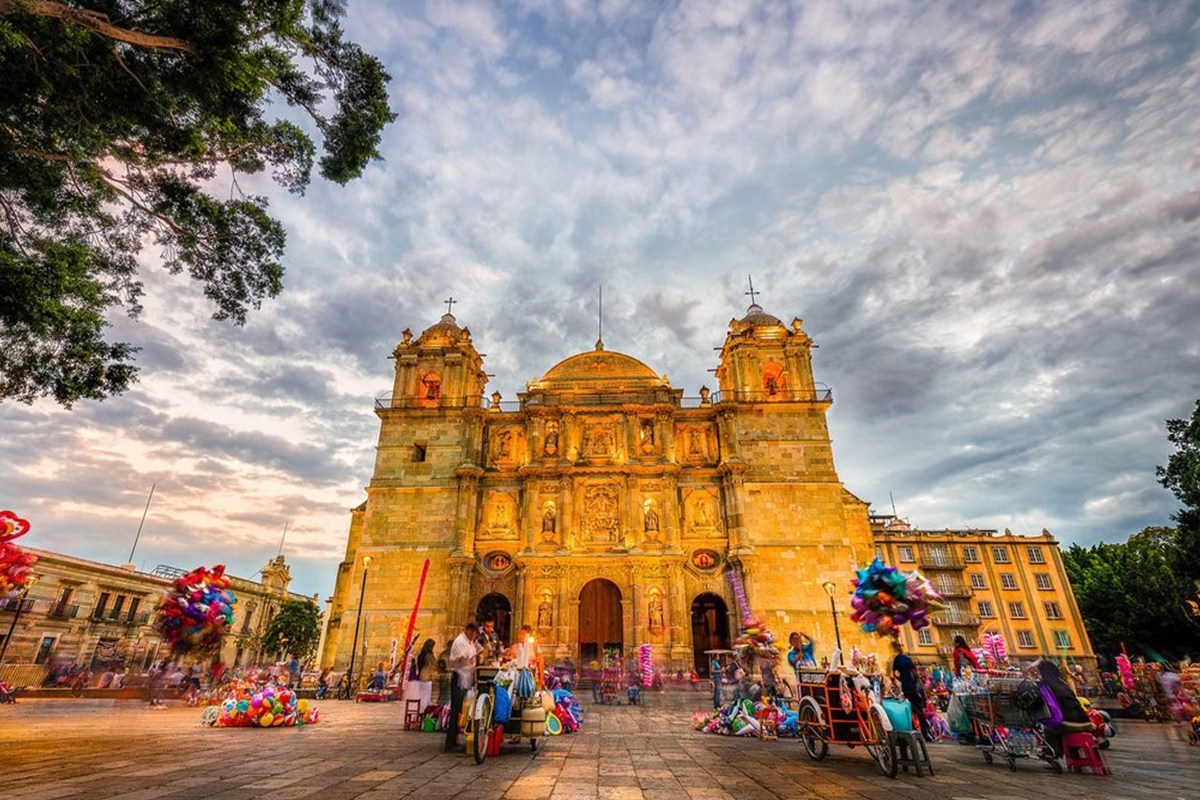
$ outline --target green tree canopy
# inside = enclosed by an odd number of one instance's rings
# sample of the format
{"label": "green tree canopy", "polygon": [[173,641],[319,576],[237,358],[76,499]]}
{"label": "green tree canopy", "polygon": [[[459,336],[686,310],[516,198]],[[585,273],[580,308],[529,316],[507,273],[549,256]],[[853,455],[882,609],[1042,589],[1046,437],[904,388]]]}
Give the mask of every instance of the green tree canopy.
{"label": "green tree canopy", "polygon": [[[281,290],[285,233],[268,212],[265,197],[242,194],[235,176],[270,170],[274,180],[294,193],[303,193],[315,162],[322,177],[341,184],[356,178],[378,154],[381,129],[394,118],[386,99],[387,74],[379,61],[342,35],[343,0],[0,0],[0,397],[29,401],[47,394],[66,406],[81,398],[99,399],[126,389],[135,378],[134,347],[105,338],[105,313],[117,305],[136,316],[142,291],[136,257],[148,243],[158,245],[166,269],[191,275],[215,307],[214,317],[242,324],[248,311]],[[297,123],[268,117],[276,99],[301,110],[320,134],[321,150]]]}
{"label": "green tree canopy", "polygon": [[1175,517],[1178,524],[1180,553],[1179,568],[1182,577],[1192,583],[1194,588],[1200,579],[1200,400],[1198,400],[1190,419],[1175,419],[1167,420],[1168,439],[1176,448],[1165,467],[1159,467],[1157,472],[1161,484],[1172,492],[1181,503],[1182,507]]}
{"label": "green tree canopy", "polygon": [[302,660],[309,658],[314,654],[320,639],[320,613],[314,601],[290,600],[284,602],[279,611],[269,622],[263,634],[263,647],[267,652],[280,654],[285,656],[294,653]]}

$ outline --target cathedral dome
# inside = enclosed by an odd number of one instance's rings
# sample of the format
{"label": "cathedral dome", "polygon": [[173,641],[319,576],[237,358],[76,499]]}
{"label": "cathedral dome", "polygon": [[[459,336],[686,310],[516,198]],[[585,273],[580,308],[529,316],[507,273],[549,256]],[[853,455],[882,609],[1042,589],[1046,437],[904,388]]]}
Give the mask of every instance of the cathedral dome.
{"label": "cathedral dome", "polygon": [[759,305],[755,303],[749,306],[747,313],[740,321],[743,325],[752,326],[783,326],[782,321],[776,317],[765,312]]}
{"label": "cathedral dome", "polygon": [[650,367],[637,359],[622,353],[599,349],[573,355],[554,366],[538,381],[539,389],[588,389],[601,388],[607,390],[626,388],[640,389],[668,385]]}
{"label": "cathedral dome", "polygon": [[418,339],[423,344],[434,344],[440,342],[455,342],[460,338],[463,330],[457,325],[455,317],[449,313],[445,313],[438,322],[426,329]]}

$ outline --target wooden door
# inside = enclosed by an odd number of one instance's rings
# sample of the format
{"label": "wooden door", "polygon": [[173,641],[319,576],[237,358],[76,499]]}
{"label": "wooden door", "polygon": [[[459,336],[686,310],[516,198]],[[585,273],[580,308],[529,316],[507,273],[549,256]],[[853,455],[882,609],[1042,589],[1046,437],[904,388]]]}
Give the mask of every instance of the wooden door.
{"label": "wooden door", "polygon": [[579,614],[579,637],[581,658],[588,660],[596,659],[606,648],[615,648],[623,653],[623,616],[620,591],[614,583],[605,579],[594,579],[585,585],[580,593]]}
{"label": "wooden door", "polygon": [[704,651],[718,649],[728,649],[730,645],[728,610],[724,600],[715,594],[705,593],[696,597],[692,604],[692,633],[694,653],[694,664],[697,671],[702,677],[708,677],[710,662]]}

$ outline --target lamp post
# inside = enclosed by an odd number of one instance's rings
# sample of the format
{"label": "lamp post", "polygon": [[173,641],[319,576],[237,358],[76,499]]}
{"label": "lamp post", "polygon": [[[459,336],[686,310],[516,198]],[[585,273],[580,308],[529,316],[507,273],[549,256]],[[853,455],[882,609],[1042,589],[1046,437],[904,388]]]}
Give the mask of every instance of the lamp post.
{"label": "lamp post", "polygon": [[26,600],[30,591],[39,579],[37,576],[31,576],[27,582],[25,588],[18,601],[14,616],[10,624],[10,628],[2,646],[0,646],[0,664],[2,664],[8,645],[12,638],[15,627],[22,614]]}
{"label": "lamp post", "polygon": [[840,633],[837,620],[837,615],[834,597],[834,593],[836,589],[836,584],[830,580],[822,584],[822,585],[830,600],[831,612],[835,629],[835,634],[838,650],[842,649],[840,638]]}
{"label": "lamp post", "polygon": [[360,590],[360,599],[357,610],[356,619],[356,623],[351,652],[351,658],[347,673],[348,679],[348,685],[353,691],[353,676],[358,642],[358,638],[362,616],[362,609],[365,592],[368,568],[372,560],[371,556],[367,555],[362,558],[363,568],[362,584]]}

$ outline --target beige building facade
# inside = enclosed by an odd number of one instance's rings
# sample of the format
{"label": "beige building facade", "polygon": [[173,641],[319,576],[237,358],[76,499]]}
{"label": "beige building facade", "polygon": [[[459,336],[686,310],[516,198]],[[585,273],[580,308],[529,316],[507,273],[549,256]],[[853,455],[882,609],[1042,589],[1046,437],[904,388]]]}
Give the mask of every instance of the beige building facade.
{"label": "beige building facade", "polygon": [[923,662],[947,661],[956,635],[963,635],[973,647],[979,644],[984,633],[1003,634],[1009,657],[1029,662],[1039,657],[1094,667],[1095,657],[1055,538],[1045,529],[1038,535],[1019,536],[1006,529],[1003,533],[988,529],[918,530],[895,516],[878,516],[870,518],[878,558],[905,571],[921,570],[945,599],[946,608],[933,615],[933,625],[917,633],[907,626],[901,633],[908,652]]}
{"label": "beige building facade", "polygon": [[[142,669],[170,655],[154,626],[154,613],[163,594],[180,571],[161,566],[153,573],[138,572],[132,565],[116,566],[25,546],[39,559],[33,570],[38,580],[26,595],[0,604],[0,646],[13,629],[0,668],[0,677],[32,683],[55,660],[102,670],[118,665]],[[220,659],[229,666],[255,663],[265,657],[261,650],[253,650],[255,642],[285,600],[316,600],[288,591],[291,573],[282,555],[265,565],[260,582],[231,576],[231,590],[237,599],[234,609],[234,626],[221,644]]]}
{"label": "beige building facade", "polygon": [[364,503],[352,511],[345,559],[339,569],[321,663],[345,668],[354,649],[359,664],[386,660],[404,634],[425,560],[431,565],[416,628],[443,648],[464,623],[482,613],[495,613],[501,636],[509,641],[522,623],[532,625],[549,658],[586,663],[611,650],[628,654],[648,642],[661,663],[706,671],[705,649],[727,647],[741,620],[728,574],[741,576],[750,605],[782,639],[791,630],[807,630],[827,656],[836,638],[825,582],[836,583],[842,643],[876,650],[878,645],[850,624],[845,592],[851,564],[869,559],[874,551],[866,504],[845,488],[835,469],[826,417],[833,397],[812,375],[811,341],[798,318],[787,324],[753,304],[742,318],[730,320],[716,365],[717,391],[702,388],[691,398],[648,364],[602,346],[566,357],[511,401],[486,391],[487,374],[468,330],[449,314],[417,336],[406,330],[396,350],[393,394],[375,402],[380,428],[375,467]]}

